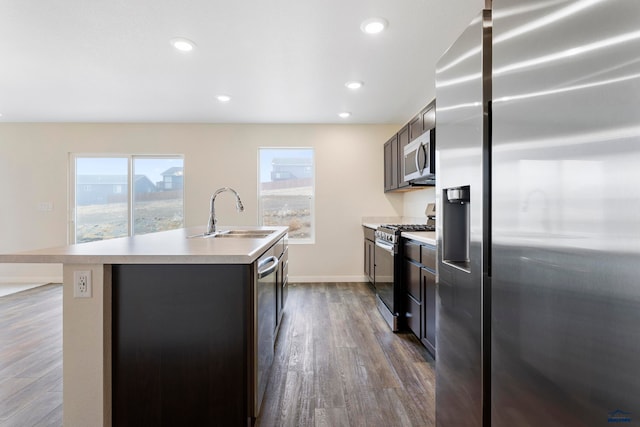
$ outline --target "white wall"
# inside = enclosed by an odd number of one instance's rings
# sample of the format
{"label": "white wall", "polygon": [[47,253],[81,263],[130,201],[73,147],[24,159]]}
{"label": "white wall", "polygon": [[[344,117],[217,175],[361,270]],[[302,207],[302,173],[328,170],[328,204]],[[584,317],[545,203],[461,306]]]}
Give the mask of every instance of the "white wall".
{"label": "white wall", "polygon": [[420,218],[424,218],[426,222],[425,210],[428,203],[435,203],[435,187],[426,187],[422,189],[405,192],[403,200],[403,211],[405,217]]}
{"label": "white wall", "polygon": [[[197,124],[0,124],[0,180],[2,187],[0,210],[0,253],[8,253],[67,244],[68,153],[183,154],[185,159],[185,221],[187,226],[202,225],[207,222],[209,198],[212,192],[223,186],[231,186],[239,192],[246,208],[244,213],[237,213],[230,198],[227,204],[222,194],[216,208],[220,225],[251,225],[257,223],[257,148],[265,146],[314,147],[316,155],[316,243],[312,245],[291,245],[290,250],[290,275],[293,280],[364,280],[363,267],[361,217],[366,216],[402,216],[404,207],[403,194],[383,194],[383,143],[398,130],[399,125],[219,125]],[[0,281],[62,281],[62,268],[58,265],[28,265],[0,264]],[[37,211],[38,202],[52,202],[54,209],[50,212]]]}

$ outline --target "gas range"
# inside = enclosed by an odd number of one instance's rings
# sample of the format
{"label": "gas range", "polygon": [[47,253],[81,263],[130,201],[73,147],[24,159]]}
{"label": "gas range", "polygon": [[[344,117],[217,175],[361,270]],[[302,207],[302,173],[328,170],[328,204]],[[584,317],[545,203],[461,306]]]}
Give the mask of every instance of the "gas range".
{"label": "gas range", "polygon": [[403,269],[403,249],[400,244],[400,237],[402,232],[416,232],[435,231],[435,204],[429,203],[425,211],[426,217],[426,223],[416,224],[383,224],[377,228],[375,233],[374,260],[374,284],[377,306],[384,319],[389,325],[393,331],[397,331],[405,327],[406,321],[406,307],[407,291],[402,279]]}
{"label": "gas range", "polygon": [[399,237],[402,232],[416,232],[435,231],[435,224],[428,223],[426,224],[384,224],[379,226],[376,230],[375,234],[376,240],[379,240],[396,245],[399,241]]}
{"label": "gas range", "polygon": [[401,277],[403,261],[400,255],[402,249],[400,243],[401,232],[409,231],[418,232],[435,230],[435,220],[430,218],[426,224],[385,224],[378,227],[375,233],[375,246],[374,285],[377,298],[377,306],[380,312],[393,331],[397,331],[405,326],[405,307],[406,291]]}

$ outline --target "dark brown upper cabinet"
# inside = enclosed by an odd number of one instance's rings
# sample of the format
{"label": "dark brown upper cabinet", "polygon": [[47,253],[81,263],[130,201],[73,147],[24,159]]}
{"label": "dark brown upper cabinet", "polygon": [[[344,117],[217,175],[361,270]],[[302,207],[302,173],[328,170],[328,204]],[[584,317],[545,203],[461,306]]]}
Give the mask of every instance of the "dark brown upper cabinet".
{"label": "dark brown upper cabinet", "polygon": [[413,188],[410,183],[404,180],[404,147],[419,136],[435,127],[435,99],[425,107],[384,144],[384,191],[408,190]]}
{"label": "dark brown upper cabinet", "polygon": [[396,134],[385,143],[384,148],[384,192],[392,191],[398,188],[398,167],[399,163],[398,158],[398,136]]}

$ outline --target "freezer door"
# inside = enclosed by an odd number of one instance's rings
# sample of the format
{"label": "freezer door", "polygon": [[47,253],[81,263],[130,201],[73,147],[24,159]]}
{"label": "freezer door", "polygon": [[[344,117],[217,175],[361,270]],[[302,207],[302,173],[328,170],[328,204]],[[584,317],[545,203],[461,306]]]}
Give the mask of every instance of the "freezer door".
{"label": "freezer door", "polygon": [[437,309],[436,332],[438,345],[436,349],[436,420],[439,427],[472,427],[489,425],[484,396],[488,396],[486,379],[489,363],[486,352],[489,344],[486,330],[489,324],[487,316],[486,273],[487,260],[483,255],[486,249],[488,200],[485,196],[488,176],[488,102],[490,94],[489,78],[491,11],[483,11],[440,59],[436,68],[436,153],[438,176],[436,185],[437,213]]}
{"label": "freezer door", "polygon": [[492,425],[498,427],[527,426],[601,426],[616,423],[640,426],[640,5],[636,0],[550,1],[494,0],[493,94],[492,319]]}

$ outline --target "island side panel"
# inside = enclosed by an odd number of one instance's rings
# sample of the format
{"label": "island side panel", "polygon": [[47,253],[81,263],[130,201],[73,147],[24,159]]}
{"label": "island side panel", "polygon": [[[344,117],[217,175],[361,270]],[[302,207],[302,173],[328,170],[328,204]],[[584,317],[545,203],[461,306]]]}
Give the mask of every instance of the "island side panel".
{"label": "island side panel", "polygon": [[248,334],[252,314],[250,289],[252,281],[250,265],[145,265],[113,265],[113,424],[119,426],[162,425],[246,425],[249,412],[247,395],[248,379]]}
{"label": "island side panel", "polygon": [[[63,269],[63,419],[65,426],[111,426],[111,279],[111,266],[99,264],[64,264]],[[74,298],[73,288],[74,272],[91,270],[92,288],[92,298]]]}

